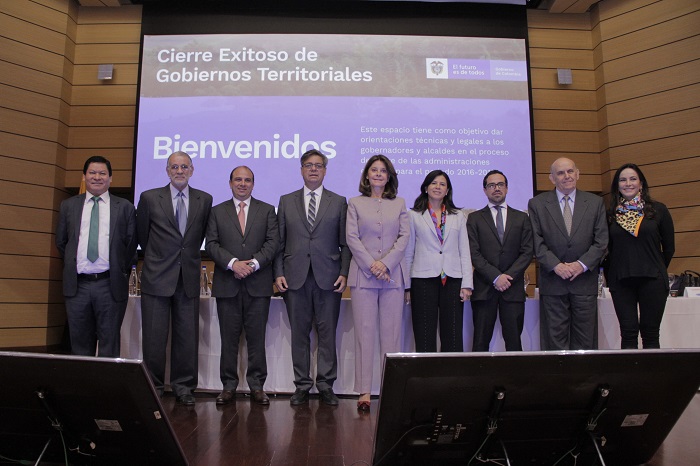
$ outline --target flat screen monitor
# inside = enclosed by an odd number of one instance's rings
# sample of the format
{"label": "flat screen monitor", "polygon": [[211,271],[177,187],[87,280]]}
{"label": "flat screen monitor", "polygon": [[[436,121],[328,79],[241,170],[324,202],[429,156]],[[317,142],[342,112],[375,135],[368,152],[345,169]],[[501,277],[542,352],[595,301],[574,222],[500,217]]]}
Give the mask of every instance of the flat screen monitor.
{"label": "flat screen monitor", "polygon": [[35,461],[41,457],[44,462],[66,464],[132,465],[139,464],[176,466],[188,463],[166,415],[142,361],[120,359],[94,358],[27,353],[0,352],[0,456],[18,461]]}
{"label": "flat screen monitor", "polygon": [[372,465],[422,465],[479,464],[492,459],[497,464],[528,465],[568,465],[577,464],[638,465],[650,460],[698,390],[700,383],[700,350],[655,350],[635,351],[604,351],[495,353],[389,354],[385,359]]}

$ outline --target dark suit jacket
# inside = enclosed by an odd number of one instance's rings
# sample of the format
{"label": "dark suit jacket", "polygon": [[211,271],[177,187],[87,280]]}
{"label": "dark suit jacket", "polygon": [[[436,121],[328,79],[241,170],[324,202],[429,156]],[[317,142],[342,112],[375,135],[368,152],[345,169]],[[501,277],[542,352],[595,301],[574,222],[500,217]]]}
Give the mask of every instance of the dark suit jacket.
{"label": "dark suit jacket", "polygon": [[278,217],[280,236],[280,251],[274,262],[274,277],[285,276],[289,289],[296,290],[304,285],[310,265],[313,269],[316,282],[321,289],[332,290],[335,282],[341,275],[347,277],[351,258],[351,254],[346,242],[346,227],[347,205],[346,199],[324,188],[318,207],[314,228],[310,227],[307,219],[304,201],[304,188],[281,197],[278,208]]}
{"label": "dark suit jacket", "polygon": [[[602,200],[599,196],[580,190],[576,190],[571,236],[567,234],[560,205],[557,198],[556,190],[540,194],[529,201],[528,207],[533,230],[535,254],[540,266],[538,285],[542,295],[558,295],[569,294],[592,295],[597,293],[598,268],[608,244],[608,233],[605,210]],[[561,279],[553,270],[556,265],[562,262],[573,262],[579,260],[590,269],[572,281]]]}
{"label": "dark suit jacket", "polygon": [[493,282],[498,275],[504,273],[513,277],[512,286],[502,293],[503,299],[507,301],[524,302],[525,298],[523,276],[533,257],[533,244],[531,224],[527,214],[507,206],[506,221],[503,244],[499,240],[491,210],[488,205],[483,209],[470,213],[467,219],[467,227],[469,238],[472,263],[475,269],[474,280],[474,290],[471,297],[471,301],[488,299],[494,294],[499,293],[493,286]]}
{"label": "dark suit jacket", "polygon": [[187,227],[183,238],[175,221],[175,217],[169,184],[167,186],[146,191],[141,194],[137,210],[137,229],[139,242],[144,252],[144,259],[142,271],[142,292],[156,296],[173,296],[181,271],[186,295],[190,298],[198,297],[200,292],[200,273],[201,257],[200,248],[204,239],[213,198],[207,193],[190,187]]}
{"label": "dark suit jacket", "polygon": [[[211,296],[227,298],[234,297],[238,294],[244,280],[247,291],[252,296],[262,297],[272,295],[273,283],[272,263],[279,247],[279,232],[274,207],[251,197],[246,222],[246,232],[241,232],[234,201],[228,200],[214,207],[208,223],[207,234],[206,251],[215,263],[215,270]],[[241,260],[256,259],[261,268],[242,280],[236,279],[233,272],[226,267],[234,257]]]}
{"label": "dark suit jacket", "polygon": [[[137,243],[136,230],[136,219],[134,206],[127,200],[110,194],[110,207],[109,258],[111,290],[112,296],[115,301],[122,301],[128,299],[128,278],[130,273],[131,265],[135,264]],[[63,275],[63,295],[68,296],[74,296],[77,292],[77,252],[83,207],[85,202],[86,194],[82,194],[65,200],[61,203],[59,218],[55,239],[57,247],[64,260]]]}

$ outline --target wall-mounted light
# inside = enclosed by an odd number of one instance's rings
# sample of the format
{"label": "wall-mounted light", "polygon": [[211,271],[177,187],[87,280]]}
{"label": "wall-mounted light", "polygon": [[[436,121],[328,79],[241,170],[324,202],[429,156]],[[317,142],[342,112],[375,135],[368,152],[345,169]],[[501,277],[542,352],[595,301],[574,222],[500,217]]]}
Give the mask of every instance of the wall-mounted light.
{"label": "wall-mounted light", "polygon": [[573,83],[572,74],[572,70],[570,69],[557,69],[558,84],[563,85],[569,85]]}
{"label": "wall-mounted light", "polygon": [[113,69],[114,65],[112,64],[102,64],[98,65],[98,74],[97,76],[98,80],[111,80],[113,76]]}

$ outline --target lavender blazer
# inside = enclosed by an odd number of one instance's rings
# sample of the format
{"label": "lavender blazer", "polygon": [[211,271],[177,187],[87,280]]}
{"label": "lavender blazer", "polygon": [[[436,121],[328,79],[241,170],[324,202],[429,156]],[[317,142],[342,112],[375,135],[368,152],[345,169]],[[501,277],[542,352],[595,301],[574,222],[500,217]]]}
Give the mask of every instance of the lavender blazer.
{"label": "lavender blazer", "polygon": [[[352,287],[371,288],[403,288],[410,280],[408,267],[405,262],[405,251],[409,240],[410,232],[409,220],[404,199],[398,197],[394,199],[379,199],[366,196],[360,196],[349,199],[346,226],[347,243],[352,253],[347,285]],[[370,273],[370,266],[376,260],[380,260],[388,267],[392,282],[380,281]]]}

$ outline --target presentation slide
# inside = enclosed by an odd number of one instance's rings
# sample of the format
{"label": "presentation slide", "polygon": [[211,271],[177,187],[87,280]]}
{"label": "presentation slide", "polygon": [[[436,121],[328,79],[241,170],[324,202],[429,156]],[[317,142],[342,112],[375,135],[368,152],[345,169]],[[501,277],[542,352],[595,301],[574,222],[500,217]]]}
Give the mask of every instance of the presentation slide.
{"label": "presentation slide", "polygon": [[524,39],[427,36],[294,34],[218,34],[214,35],[144,35],[134,185],[136,203],[144,190],[167,185],[166,158],[174,151],[185,151],[192,157],[195,170],[189,184],[213,194],[215,205],[232,197],[228,182],[230,170],[239,165],[249,166],[256,176],[253,196],[276,206],[280,196],[302,187],[299,157],[308,149],[317,148],[329,157],[324,187],[349,198],[357,195],[362,168],[369,157],[380,152],[392,160],[398,173],[399,193],[411,207],[426,173],[438,168],[448,173],[453,184],[453,198],[458,208],[482,208],[486,203],[481,180],[492,169],[502,170],[509,179],[508,204],[524,211],[533,193],[532,152],[526,47]]}

